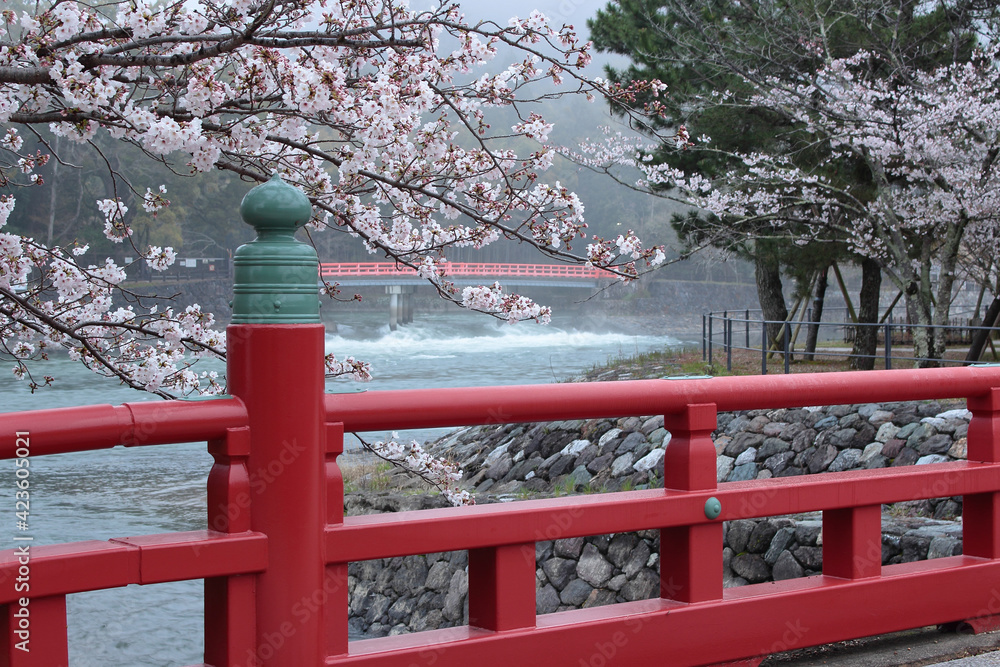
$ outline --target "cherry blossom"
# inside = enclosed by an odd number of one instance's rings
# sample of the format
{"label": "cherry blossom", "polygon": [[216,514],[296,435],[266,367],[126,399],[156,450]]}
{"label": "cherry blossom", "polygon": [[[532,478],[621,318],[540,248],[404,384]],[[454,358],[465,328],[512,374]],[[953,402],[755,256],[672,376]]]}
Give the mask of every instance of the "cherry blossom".
{"label": "cherry blossom", "polygon": [[[544,179],[556,153],[541,101],[565,94],[612,98],[630,108],[642,91],[661,92],[660,82],[617,85],[584,76],[590,45],[580,41],[571,26],[558,24],[538,11],[504,26],[466,21],[456,4],[446,1],[423,11],[401,2],[307,0],[280,3],[260,0],[176,2],[131,1],[122,3],[42,2],[35,13],[2,12],[7,34],[0,51],[0,183],[0,229],[17,213],[15,187],[42,186],[37,170],[52,157],[46,153],[24,154],[23,127],[42,127],[67,140],[84,145],[106,134],[192,175],[219,168],[259,182],[276,172],[310,196],[314,210],[310,233],[333,227],[356,238],[370,251],[415,269],[447,299],[511,322],[522,319],[548,322],[549,309],[493,285],[462,294],[447,278],[450,248],[481,248],[501,240],[527,242],[557,261],[588,262],[626,280],[665,258],[661,248],[644,246],[631,234],[610,241],[588,237],[582,200],[564,185]],[[202,356],[224,354],[224,340],[211,314],[156,306],[123,288],[124,267],[89,257],[87,246],[48,247],[33,239],[0,233],[0,307],[3,348],[17,358],[14,372],[38,386],[29,369],[58,346],[99,373],[162,395],[220,391],[225,381],[191,367]],[[114,194],[87,204],[103,215],[105,237],[128,247],[155,271],[174,262],[174,248],[140,245],[133,235],[133,219],[142,212],[156,214],[171,203],[158,183],[134,183],[108,168]],[[362,380],[371,375],[367,365],[350,357],[327,358],[328,371]],[[515,61],[496,75],[480,71],[503,52]],[[497,108],[516,112],[517,123],[490,123]],[[634,113],[659,113],[654,102]],[[583,238],[586,253],[573,254]]]}

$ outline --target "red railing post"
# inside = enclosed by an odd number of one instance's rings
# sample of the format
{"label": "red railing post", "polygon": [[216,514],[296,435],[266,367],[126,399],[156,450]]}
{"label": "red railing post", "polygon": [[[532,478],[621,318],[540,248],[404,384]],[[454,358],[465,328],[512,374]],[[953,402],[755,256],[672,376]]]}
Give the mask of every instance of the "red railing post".
{"label": "red railing post", "polygon": [[[348,652],[348,622],[349,618],[348,579],[348,564],[344,563],[328,564],[325,571],[324,593],[318,603],[325,606],[326,621],[327,649],[328,655],[342,655]],[[342,473],[336,462],[337,457],[344,451],[344,428],[341,422],[327,422],[325,430],[325,472],[326,524],[342,524],[344,517],[344,485]]]}
{"label": "red railing post", "polygon": [[[983,493],[964,496],[963,505],[963,551],[965,555],[994,559],[1000,557],[1000,493]],[[985,394],[969,397],[966,407],[974,413],[967,433],[967,460],[992,463],[1000,462],[1000,389],[992,388]]]}
{"label": "red railing post", "polygon": [[823,526],[822,565],[824,575],[853,579],[880,576],[882,555],[881,540],[881,505],[875,505],[822,511]]}
{"label": "red railing post", "polygon": [[[660,577],[661,597],[689,603],[722,599],[723,553],[723,526],[720,522],[660,529]],[[665,415],[665,428],[671,433],[671,439],[665,450],[664,463],[664,488],[675,490],[704,490],[716,488],[716,454],[711,435],[717,424],[717,412],[715,404],[690,404],[679,413]]]}
{"label": "red railing post", "polygon": [[325,662],[327,643],[323,604],[315,604],[324,596],[325,568],[322,540],[326,518],[325,498],[326,454],[322,446],[324,329],[318,317],[318,260],[312,247],[293,239],[294,230],[309,220],[311,208],[305,195],[275,178],[249,192],[241,206],[241,216],[258,230],[258,239],[236,251],[233,322],[227,330],[227,369],[230,393],[242,400],[247,408],[250,438],[248,462],[252,530],[268,535],[268,566],[256,579],[256,642],[252,654],[240,656],[237,665],[255,667],[317,667]]}
{"label": "red railing post", "polygon": [[534,627],[536,607],[535,574],[536,569],[534,544],[524,544],[481,548],[469,550],[469,624],[489,630],[500,631]]}
{"label": "red railing post", "polygon": [[[252,655],[256,647],[255,628],[254,574],[206,578],[204,598],[205,622],[205,662],[211,665],[237,665],[246,660],[248,652]],[[251,488],[247,462],[250,451],[250,433],[247,427],[229,429],[225,438],[208,442],[208,449],[215,461],[209,476],[207,488],[208,512],[208,529],[231,534],[251,531],[250,509]]]}
{"label": "red railing post", "polygon": [[[5,622],[2,642],[0,646],[0,663],[6,667],[64,667],[69,664],[67,635],[66,600],[63,594],[43,597],[31,598],[29,604],[23,607],[14,602],[4,607]],[[21,609],[26,610],[27,617],[17,615]]]}

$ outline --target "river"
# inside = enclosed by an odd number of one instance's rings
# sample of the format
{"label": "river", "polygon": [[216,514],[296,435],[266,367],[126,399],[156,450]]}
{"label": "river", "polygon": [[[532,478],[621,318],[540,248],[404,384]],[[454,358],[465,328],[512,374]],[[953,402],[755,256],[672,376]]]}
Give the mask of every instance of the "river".
{"label": "river", "polygon": [[[460,312],[417,316],[415,322],[390,333],[380,312],[354,314],[327,337],[327,349],[341,356],[349,354],[372,363],[375,379],[365,386],[341,380],[329,382],[329,389],[351,389],[361,386],[369,390],[548,383],[567,379],[611,358],[677,345],[680,341],[669,335],[630,332],[608,328],[578,329],[580,318],[558,317],[547,328],[526,322],[513,327],[475,314]],[[31,532],[35,545],[201,529],[205,527],[205,483],[212,461],[202,442],[161,447],[116,449],[44,457],[32,460]],[[202,660],[202,581],[190,581],[77,594],[67,597],[71,664],[75,666],[128,667],[201,664]],[[80,405],[158,399],[123,387],[113,381],[99,378],[67,359],[54,359],[41,372],[58,378],[54,386],[29,394],[26,385],[6,373],[0,378],[1,412]],[[13,462],[6,462],[3,475],[13,492]],[[404,435],[426,440],[441,432],[414,432]],[[14,535],[12,507],[9,534]]]}

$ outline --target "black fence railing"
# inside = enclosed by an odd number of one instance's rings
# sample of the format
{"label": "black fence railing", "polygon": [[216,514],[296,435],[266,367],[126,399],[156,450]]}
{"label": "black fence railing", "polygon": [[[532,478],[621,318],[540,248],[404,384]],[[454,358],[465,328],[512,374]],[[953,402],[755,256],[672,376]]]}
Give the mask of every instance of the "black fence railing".
{"label": "black fence railing", "polygon": [[[944,337],[946,346],[970,346],[977,332],[988,331],[987,344],[995,361],[1000,359],[991,342],[1000,335],[1000,328],[982,327],[973,318],[953,318],[948,325],[919,325],[896,321],[891,316],[879,323],[856,323],[849,321],[812,321],[806,317],[798,320],[780,321],[765,320],[757,315],[760,311],[744,310],[705,313],[702,317],[702,346],[703,360],[713,365],[716,355],[725,355],[727,371],[732,371],[733,351],[760,352],[762,374],[768,374],[768,360],[777,356],[782,357],[784,374],[790,373],[792,361],[798,354],[812,360],[825,357],[841,359],[862,358],[873,359],[890,369],[902,362],[932,361],[941,364],[968,364],[965,353],[959,358],[930,358],[913,356],[912,349],[914,333],[919,330],[934,330],[935,340]],[[854,355],[852,349],[860,329],[874,329],[876,353],[869,355]],[[815,349],[808,349],[801,340],[810,327],[817,328]],[[769,327],[780,328],[778,335],[773,337],[768,334]]]}

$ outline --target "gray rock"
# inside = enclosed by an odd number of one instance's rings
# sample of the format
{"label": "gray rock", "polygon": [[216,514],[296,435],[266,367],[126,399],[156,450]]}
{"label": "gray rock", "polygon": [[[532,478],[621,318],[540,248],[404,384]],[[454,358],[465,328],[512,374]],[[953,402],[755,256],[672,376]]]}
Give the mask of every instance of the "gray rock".
{"label": "gray rock", "polygon": [[[918,429],[920,425],[918,421],[917,421],[907,423],[901,427],[899,431],[896,433],[895,438],[906,440]],[[896,415],[899,417],[902,415]]]}
{"label": "gray rock", "polygon": [[449,586],[452,574],[452,569],[447,561],[437,561],[429,569],[425,583],[425,586],[430,589],[443,591]]}
{"label": "gray rock", "polygon": [[[951,436],[944,434],[937,434],[929,437],[920,444],[918,451],[923,456],[934,454],[946,454],[953,444]],[[916,437],[915,435],[910,437]]]}
{"label": "gray rock", "polygon": [[395,623],[404,622],[408,620],[415,610],[417,601],[413,597],[407,596],[401,596],[394,601],[387,611],[387,614],[391,622]]}
{"label": "gray rock", "polygon": [[717,482],[721,482],[726,481],[734,466],[734,458],[720,454],[717,458]]}
{"label": "gray rock", "polygon": [[915,531],[911,531],[900,538],[901,556],[902,562],[911,562],[925,559],[927,555],[929,547],[932,537],[920,534]]}
{"label": "gray rock", "polygon": [[902,448],[902,451],[897,455],[893,461],[892,466],[895,467],[915,464],[919,457],[917,451],[912,448],[907,446]]}
{"label": "gray rock", "polygon": [[653,446],[662,447],[666,446],[671,441],[671,434],[663,428],[659,428],[649,434],[648,439]]}
{"label": "gray rock", "polygon": [[623,567],[639,539],[634,534],[628,533],[619,533],[612,538],[609,544],[607,552],[607,557],[614,566],[620,569]]}
{"label": "gray rock", "polygon": [[933,538],[928,547],[927,560],[955,555],[957,550],[960,554],[960,548],[961,542],[957,539],[950,537],[943,536]]}
{"label": "gray rock", "polygon": [[859,460],[859,464],[863,465],[876,456],[881,454],[883,447],[883,442],[876,441],[867,445],[864,449]]}
{"label": "gray rock", "polygon": [[616,592],[620,591],[622,587],[626,584],[628,580],[626,576],[622,572],[610,579],[606,587],[611,590]]}
{"label": "gray rock", "polygon": [[972,414],[968,409],[962,408],[958,409],[955,409],[942,412],[936,415],[939,418],[947,420],[956,420],[961,419],[967,421],[971,420]]}
{"label": "gray rock", "polygon": [[609,453],[609,454],[600,455],[592,460],[587,466],[587,470],[593,474],[597,474],[604,470],[609,466],[615,456]]}
{"label": "gray rock", "polygon": [[592,476],[587,470],[585,466],[581,465],[573,470],[569,477],[573,480],[574,488],[584,487],[591,482]]}
{"label": "gray rock", "polygon": [[616,458],[612,464],[611,469],[611,477],[620,477],[632,472],[633,458],[632,452],[625,452]]}
{"label": "gray rock", "polygon": [[462,620],[466,611],[466,606],[465,604],[468,591],[468,573],[463,570],[458,570],[453,574],[444,603],[444,607],[442,611],[444,617],[450,621],[457,622]]}
{"label": "gray rock", "polygon": [[504,456],[488,467],[486,473],[486,477],[493,480],[498,480],[504,477],[510,471],[513,466],[512,459],[510,456]]}
{"label": "gray rock", "polygon": [[838,472],[852,469],[858,466],[863,451],[859,449],[846,449],[841,451],[827,469],[830,472]]}
{"label": "gray rock", "polygon": [[612,565],[605,559],[593,544],[586,544],[580,559],[577,564],[576,571],[578,577],[595,587],[600,587],[607,583],[611,576],[613,569]]}
{"label": "gray rock", "polygon": [[821,570],[822,566],[822,547],[816,547],[800,546],[791,551],[792,554],[795,558],[804,568],[817,571]]}
{"label": "gray rock", "polygon": [[804,571],[802,567],[796,560],[789,551],[782,551],[776,560],[772,569],[772,577],[774,581],[778,581],[796,578],[804,577]]}
{"label": "gray rock", "polygon": [[555,588],[551,585],[546,585],[537,591],[536,596],[536,613],[541,614],[554,613],[557,609],[561,602],[559,595]]}
{"label": "gray rock", "polygon": [[[747,541],[746,551],[753,553],[761,554],[767,551],[771,542],[778,530],[777,526],[767,519],[763,519],[758,522]],[[742,574],[740,575],[750,579]]]}
{"label": "gray rock", "polygon": [[869,404],[862,405],[857,409],[857,413],[861,418],[868,419],[881,408],[878,404],[870,403]]}
{"label": "gray rock", "polygon": [[785,469],[795,456],[795,453],[791,451],[785,451],[770,457],[764,461],[764,467],[774,475],[778,474]]}
{"label": "gray rock", "polygon": [[814,424],[813,428],[818,431],[833,427],[839,425],[839,419],[835,416],[831,415],[823,418],[819,420]]}
{"label": "gray rock", "polygon": [[664,419],[663,415],[657,415],[645,420],[640,428],[640,430],[643,434],[649,436],[650,434],[658,429],[663,428],[664,424]]}
{"label": "gray rock", "polygon": [[770,569],[759,554],[742,553],[733,558],[731,566],[734,573],[745,579],[750,583],[760,583],[769,580],[771,576]]}
{"label": "gray rock", "polygon": [[615,428],[611,429],[602,435],[598,442],[598,446],[602,448],[616,438],[622,433],[621,429]]}
{"label": "gray rock", "polygon": [[799,453],[804,451],[814,444],[817,435],[816,431],[812,429],[806,429],[794,437],[791,442],[793,451]]}
{"label": "gray rock", "polygon": [[752,533],[756,526],[756,522],[745,519],[729,522],[726,534],[728,545],[736,554],[741,553],[746,551],[748,542]]}
{"label": "gray rock", "polygon": [[632,452],[640,445],[648,441],[644,435],[641,432],[635,431],[628,434],[620,444],[615,451],[616,454],[621,455],[627,452]]}
{"label": "gray rock", "polygon": [[879,410],[875,412],[868,418],[870,423],[874,425],[883,425],[886,423],[890,423],[894,416],[892,412],[883,410]]}
{"label": "gray rock", "polygon": [[737,481],[746,481],[755,479],[757,475],[757,467],[755,463],[746,463],[746,464],[735,466],[732,472],[726,480],[730,482]]}
{"label": "gray rock", "polygon": [[593,589],[588,583],[578,578],[573,578],[561,592],[559,597],[563,604],[575,607],[583,604],[590,594]]}
{"label": "gray rock", "polygon": [[740,454],[735,460],[734,466],[739,466],[745,464],[754,462],[757,457],[757,449],[753,447],[750,447]]}
{"label": "gray rock", "polygon": [[633,464],[633,469],[638,472],[645,472],[651,470],[656,470],[661,464],[664,458],[665,453],[664,449],[657,448],[651,451]]}
{"label": "gray rock", "polygon": [[772,539],[767,551],[764,556],[765,562],[769,565],[774,566],[778,560],[782,553],[787,553],[787,549],[795,541],[795,529],[789,525],[778,530]]}
{"label": "gray rock", "polygon": [[950,460],[947,456],[939,454],[931,454],[920,457],[916,462],[915,465],[923,465],[928,464],[948,462]]}
{"label": "gray rock", "polygon": [[760,446],[764,440],[764,435],[757,433],[752,433],[744,431],[736,434],[724,450],[725,455],[734,457],[735,458],[751,447],[756,448]]}
{"label": "gray rock", "polygon": [[762,461],[777,454],[791,450],[791,442],[776,438],[767,438],[757,451],[756,459]]}
{"label": "gray rock", "polygon": [[575,575],[576,571],[576,561],[569,559],[555,557],[549,559],[542,564],[542,569],[550,583],[558,590],[562,590]]}
{"label": "gray rock", "polygon": [[508,452],[511,442],[510,441],[494,449],[484,460],[481,466],[486,469],[501,459]]}
{"label": "gray rock", "polygon": [[554,545],[554,552],[556,556],[575,560],[579,558],[583,548],[585,540],[584,536],[557,540]]}
{"label": "gray rock", "polygon": [[829,444],[825,444],[816,447],[815,451],[808,458],[806,465],[810,473],[818,473],[826,469],[833,461],[836,457],[838,453],[837,449]]}
{"label": "gray rock", "polygon": [[789,423],[777,421],[778,422],[771,422],[765,425],[762,431],[762,433],[766,438],[779,437],[783,432],[785,428],[789,426]]}
{"label": "gray rock", "polygon": [[954,443],[947,453],[950,457],[958,459],[967,459],[967,438],[963,437],[954,442]]}
{"label": "gray rock", "polygon": [[582,605],[583,608],[588,608],[606,605],[615,603],[617,596],[614,591],[603,589],[594,589]]}
{"label": "gray rock", "polygon": [[660,578],[656,572],[648,569],[642,569],[622,587],[620,594],[626,601],[633,601],[647,599],[655,597],[659,594]]}
{"label": "gray rock", "polygon": [[629,579],[633,579],[645,566],[651,554],[650,549],[644,540],[640,540],[633,550],[629,558],[621,569]]}
{"label": "gray rock", "polygon": [[770,421],[765,415],[757,415],[751,419],[750,423],[747,426],[746,430],[752,433],[762,433],[766,425],[770,423]]}

